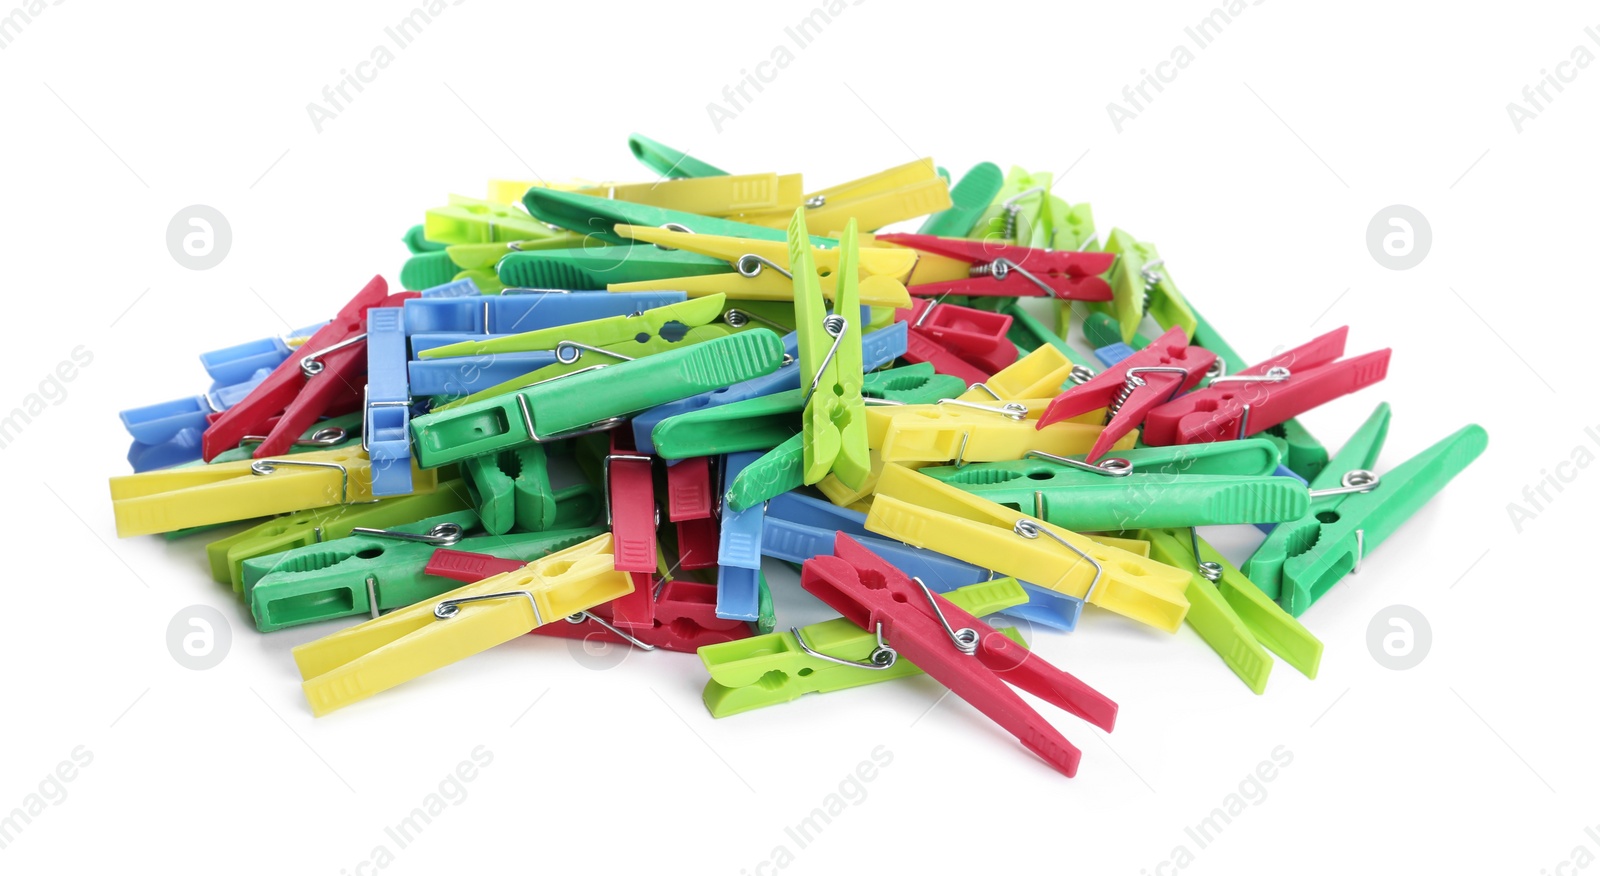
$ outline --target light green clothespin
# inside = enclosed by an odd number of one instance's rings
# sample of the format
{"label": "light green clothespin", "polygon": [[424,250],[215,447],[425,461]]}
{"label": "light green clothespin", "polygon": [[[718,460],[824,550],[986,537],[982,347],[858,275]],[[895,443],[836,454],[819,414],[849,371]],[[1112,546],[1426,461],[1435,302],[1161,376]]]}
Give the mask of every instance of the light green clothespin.
{"label": "light green clothespin", "polygon": [[[1041,217],[1052,182],[1051,173],[1031,173],[1019,167],[1013,167],[1006,175],[1004,183],[966,238],[1024,246],[1034,246],[1035,229],[1042,229]],[[1045,242],[1037,246],[1048,246]]]}
{"label": "light green clothespin", "polygon": [[1090,307],[1111,313],[1120,325],[1122,341],[1130,344],[1147,312],[1163,328],[1182,327],[1186,337],[1192,336],[1196,325],[1195,316],[1172,280],[1153,244],[1141,243],[1124,230],[1113,228],[1105,242],[1104,251],[1119,255],[1109,277],[1115,295],[1111,302],[1096,302]]}

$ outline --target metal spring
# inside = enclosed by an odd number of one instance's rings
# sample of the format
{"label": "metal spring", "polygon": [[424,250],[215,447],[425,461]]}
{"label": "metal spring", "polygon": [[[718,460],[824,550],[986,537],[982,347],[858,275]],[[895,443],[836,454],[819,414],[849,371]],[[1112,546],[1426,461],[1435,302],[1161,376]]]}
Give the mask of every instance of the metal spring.
{"label": "metal spring", "polygon": [[1091,368],[1087,366],[1079,364],[1073,365],[1069,374],[1069,380],[1076,385],[1082,385],[1095,377],[1095,371]]}
{"label": "metal spring", "polygon": [[1223,574],[1223,567],[1218,563],[1211,561],[1205,561],[1198,564],[1198,570],[1200,575],[1207,580],[1213,582],[1219,581]]}
{"label": "metal spring", "polygon": [[1003,202],[1002,231],[1002,237],[1007,241],[1013,241],[1021,210],[1020,201],[1033,195],[1043,193],[1044,189],[1040,187],[1032,187]]}
{"label": "metal spring", "polygon": [[1139,377],[1130,374],[1107,408],[1106,423],[1110,422],[1137,389],[1146,385],[1146,381]]}

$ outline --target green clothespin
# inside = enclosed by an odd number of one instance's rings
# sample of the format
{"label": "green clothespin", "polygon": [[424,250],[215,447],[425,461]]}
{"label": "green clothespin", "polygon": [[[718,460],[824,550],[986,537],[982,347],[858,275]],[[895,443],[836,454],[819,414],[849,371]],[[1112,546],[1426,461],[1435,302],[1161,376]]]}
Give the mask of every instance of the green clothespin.
{"label": "green clothespin", "polygon": [[629,135],[628,144],[633,156],[648,168],[668,179],[730,175],[725,171],[692,157],[686,153],[637,133]]}
{"label": "green clothespin", "polygon": [[1114,316],[1103,312],[1091,312],[1084,317],[1083,328],[1084,336],[1087,343],[1096,349],[1124,342],[1136,350],[1149,346],[1149,340],[1136,331],[1129,340],[1124,341],[1121,332],[1121,327]]}
{"label": "green clothespin", "polygon": [[[1278,455],[1270,441],[1252,440],[1127,450],[1091,466],[1080,457],[1058,457],[1033,451],[1024,460],[922,468],[920,473],[970,493],[1074,531],[1086,532],[1179,526],[1272,523],[1295,519],[1305,514],[1310,502],[1304,485],[1295,478],[1274,477]],[[1200,473],[1249,467],[1249,473]]]}
{"label": "green clothespin", "polygon": [[503,243],[540,240],[560,233],[542,222],[508,205],[452,194],[446,206],[430,209],[425,212],[424,233],[427,241],[448,244]]}
{"label": "green clothespin", "polygon": [[[668,460],[774,448],[795,436],[800,427],[805,389],[795,389],[709,408],[703,408],[664,419],[651,430],[651,442],[659,455]],[[930,362],[872,373],[865,376],[861,391],[865,398],[883,400],[893,404],[932,404],[940,399],[957,397],[968,388],[960,377],[936,374]]]}
{"label": "green clothespin", "polygon": [[1480,425],[1468,425],[1391,470],[1375,474],[1373,470],[1387,433],[1391,410],[1386,403],[1381,405],[1334,457],[1327,468],[1311,482],[1312,505],[1302,518],[1277,526],[1244,566],[1246,576],[1297,618],[1347,574],[1357,572],[1363,560],[1485,450],[1488,435]]}
{"label": "green clothespin", "polygon": [[1024,246],[1034,246],[1034,229],[1040,226],[1040,219],[1045,203],[1045,196],[1051,188],[1052,175],[1048,173],[1031,173],[1019,167],[1014,167],[1007,173],[1003,184],[991,203],[966,237],[972,239]]}
{"label": "green clothespin", "polygon": [[297,512],[268,519],[243,532],[209,543],[206,550],[212,576],[218,583],[231,584],[236,594],[243,591],[241,564],[248,559],[277,553],[296,547],[344,537],[355,527],[385,528],[471,507],[468,492],[460,480],[441,481],[434,492],[394,497],[367,504],[340,505]]}
{"label": "green clothespin", "polygon": [[410,290],[421,290],[452,282],[460,271],[442,245],[438,250],[415,253],[405,262],[400,271],[400,281],[404,288]]}
{"label": "green clothespin", "polygon": [[445,244],[427,240],[423,224],[418,224],[409,228],[403,236],[402,240],[409,252],[414,255],[431,252],[441,251],[445,248]]}
{"label": "green clothespin", "polygon": [[1269,650],[1308,678],[1316,678],[1324,644],[1267,596],[1219,553],[1190,530],[1144,529],[1133,535],[1150,543],[1150,558],[1193,573],[1185,594],[1191,606],[1185,620],[1255,694],[1263,694],[1273,665]]}
{"label": "green clothespin", "polygon": [[[1308,481],[1314,479],[1322,472],[1328,461],[1328,450],[1296,419],[1291,419],[1260,434],[1279,444],[1286,468]],[[1236,352],[1196,310],[1190,307],[1197,325],[1191,336],[1191,342],[1216,354],[1227,374],[1235,373],[1251,364]]]}
{"label": "green clothespin", "polygon": [[376,616],[382,611],[401,608],[436,597],[462,586],[456,580],[424,574],[424,568],[438,546],[529,562],[587,540],[605,531],[599,527],[530,533],[460,538],[461,532],[470,530],[477,517],[469,510],[393,527],[385,534],[360,534],[247,561],[245,570],[251,581],[248,599],[258,629],[264,632],[341,617]]}
{"label": "green clothespin", "polygon": [[[923,674],[922,670],[902,658],[887,668],[873,667],[870,658],[881,643],[875,635],[842,618],[801,628],[702,647],[697,651],[710,676],[702,697],[712,717],[719,718],[792,701],[808,693],[823,693]],[[1027,594],[1013,578],[1003,578],[954,589],[941,596],[974,615],[983,616],[1027,602]],[[1026,644],[1018,630],[1009,627],[998,630],[1014,641]]]}
{"label": "green clothespin", "polygon": [[548,474],[546,453],[542,445],[534,444],[472,458],[461,462],[461,474],[485,531],[493,535],[505,534],[515,526],[525,531],[541,531],[551,528],[555,521],[556,505]]}
{"label": "green clothespin", "polygon": [[413,418],[410,424],[417,465],[429,468],[530,443],[543,443],[569,437],[591,429],[611,428],[629,416],[651,407],[774,372],[782,363],[785,351],[777,335],[765,329],[754,329],[664,353],[611,365],[601,364],[533,384],[515,392]]}
{"label": "green clothespin", "polygon": [[510,252],[497,263],[497,277],[508,287],[527,289],[596,290],[615,284],[724,273],[729,269],[726,262],[709,256],[677,250],[664,250],[651,245],[602,245],[596,241],[580,247]]}
{"label": "green clothespin", "polygon": [[[618,244],[632,244],[631,240],[616,234],[614,227],[619,224],[660,227],[693,233],[772,241],[788,240],[783,230],[697,214],[545,188],[532,188],[525,194],[523,201],[529,213],[537,219],[584,235],[586,239]],[[812,245],[827,248],[839,245],[839,241],[814,235],[810,240]],[[718,261],[719,271],[727,271],[727,262]]]}
{"label": "green clothespin", "polygon": [[759,589],[757,627],[758,632],[766,635],[774,630],[776,622],[775,607],[767,580],[763,571],[758,576]]}
{"label": "green clothespin", "polygon": [[919,234],[952,237],[965,237],[971,232],[1001,189],[1004,179],[998,166],[988,161],[973,166],[949,191],[953,206],[928,217],[918,229]]}

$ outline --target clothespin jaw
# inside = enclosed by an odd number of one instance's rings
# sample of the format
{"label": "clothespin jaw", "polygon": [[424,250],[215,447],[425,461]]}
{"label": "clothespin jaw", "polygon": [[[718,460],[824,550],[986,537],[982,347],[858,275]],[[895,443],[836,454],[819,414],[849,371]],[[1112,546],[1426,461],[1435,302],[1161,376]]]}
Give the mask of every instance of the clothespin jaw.
{"label": "clothespin jaw", "polygon": [[727,172],[693,157],[688,153],[671,147],[635,132],[628,137],[628,145],[634,157],[651,170],[669,179],[696,178],[726,176]]}
{"label": "clothespin jaw", "polygon": [[657,405],[774,372],[783,363],[783,345],[774,333],[758,329],[631,361],[567,374],[500,396],[412,419],[413,448],[419,464],[431,467],[532,442],[545,443],[590,429],[620,425],[622,418]]}
{"label": "clothespin jaw", "polygon": [[[724,261],[729,272],[672,279],[610,284],[609,291],[632,291],[669,286],[683,289],[692,296],[721,293],[742,301],[792,301],[795,290],[787,244],[780,242],[694,234],[658,228],[618,225],[615,232],[629,239],[704,255]],[[912,301],[903,284],[918,259],[913,251],[887,248],[868,248],[859,252],[857,267],[858,301],[866,305],[888,307],[908,307]],[[813,247],[812,256],[815,267],[822,272],[819,282],[824,297],[836,299],[842,247]]]}
{"label": "clothespin jaw", "polygon": [[1256,695],[1264,692],[1273,664],[1269,651],[1312,680],[1316,677],[1324,644],[1267,596],[1224,557],[1198,536],[1178,529],[1144,529],[1137,536],[1149,543],[1152,557],[1166,564],[1193,573],[1186,594],[1191,606],[1185,620]]}
{"label": "clothespin jaw", "polygon": [[1003,185],[1004,177],[998,166],[990,162],[982,162],[969,170],[948,191],[953,206],[927,217],[919,228],[917,234],[950,237],[964,237],[970,233]]}
{"label": "clothespin jaw", "polygon": [[609,434],[610,450],[602,461],[602,480],[606,504],[605,524],[614,534],[613,550],[617,570],[632,573],[653,573],[657,566],[657,530],[660,524],[660,510],[655,500],[653,472],[654,460],[652,456],[639,453],[628,444],[625,430],[614,430]]}
{"label": "clothespin jaw", "polygon": [[[334,319],[314,333],[295,354],[284,360],[242,401],[220,414],[202,436],[203,459],[210,461],[223,452],[236,447],[251,433],[266,435],[253,454],[259,459],[284,453],[292,440],[323,414],[343,412],[332,410],[339,402],[354,404],[364,380],[366,310],[383,305],[388,297],[386,283],[380,275],[367,283],[336,315]],[[271,418],[281,413],[275,425],[269,430],[265,429]]]}
{"label": "clothespin jaw", "polygon": [[[718,568],[716,614],[721,618],[754,622],[759,618],[762,546],[765,521],[765,509],[762,503],[753,503],[738,509],[724,507],[717,559]],[[741,473],[760,458],[761,454],[752,451],[727,454],[723,462],[724,491],[728,490]]]}
{"label": "clothespin jaw", "polygon": [[1109,277],[1115,294],[1110,304],[1104,306],[1116,319],[1122,342],[1132,344],[1140,324],[1147,313],[1164,329],[1181,328],[1186,339],[1192,337],[1196,327],[1196,318],[1173,281],[1154,245],[1141,242],[1124,230],[1113,227],[1105,243],[1104,252],[1116,254],[1118,260]]}
{"label": "clothespin jaw", "polygon": [[804,483],[815,484],[831,471],[847,484],[859,485],[869,472],[864,400],[862,395],[863,359],[856,276],[857,244],[854,221],[847,223],[841,240],[835,312],[827,314],[806,228],[806,210],[796,210],[790,227],[789,260],[794,267],[794,296],[798,326],[802,386],[807,391],[803,422]]}
{"label": "clothespin jaw", "polygon": [[956,295],[1017,297],[1052,296],[1060,300],[1103,301],[1112,299],[1112,289],[1100,275],[1111,269],[1116,256],[1105,253],[1059,252],[989,242],[904,234],[885,234],[876,239],[885,243],[909,247],[923,253],[907,290],[914,296]]}
{"label": "clothespin jaw", "polygon": [[899,465],[885,464],[865,526],[869,531],[919,547],[929,547],[982,567],[1071,596],[1169,632],[1177,630],[1189,605],[1183,595],[1189,579],[1183,572],[988,501]]}
{"label": "clothespin jaw", "polygon": [[1388,472],[1349,467],[1353,462],[1374,460],[1387,430],[1388,410],[1384,404],[1311,484],[1312,503],[1305,517],[1278,526],[1245,565],[1245,573],[1296,618],[1347,575],[1357,571],[1364,557],[1371,553],[1483,452],[1487,445],[1487,432],[1476,424],[1465,426]]}
{"label": "clothespin jaw", "polygon": [[996,371],[980,385],[974,384],[958,397],[962,401],[985,402],[1054,397],[1067,385],[1074,371],[1074,366],[1069,356],[1054,346],[1041,346]]}
{"label": "clothespin jaw", "polygon": [[1341,327],[1316,339],[1235,374],[1214,378],[1208,387],[1165,403],[1149,413],[1144,439],[1149,444],[1191,443],[1254,435],[1327,402],[1380,381],[1386,376],[1391,350],[1385,349],[1340,361],[1349,327]]}
{"label": "clothespin jaw", "polygon": [[1080,752],[1010,689],[1012,684],[1109,732],[1114,727],[1117,705],[1107,697],[994,630],[976,617],[912,580],[841,532],[837,537],[834,556],[819,556],[807,561],[802,570],[801,586],[864,630],[881,631],[886,648],[904,656],[1018,738],[1022,744],[1069,777],[1076,773]]}
{"label": "clothespin jaw", "polygon": [[[870,658],[877,647],[876,636],[842,617],[791,631],[784,631],[700,648],[698,653],[710,676],[702,698],[714,719],[795,700],[807,693],[825,693],[923,674],[910,660],[898,660],[886,667],[871,665]],[[984,616],[1027,602],[1027,594],[1014,579],[1004,578],[957,588],[944,594],[951,603],[975,616]],[[1019,645],[1027,645],[1018,629],[1006,628],[999,631]]]}
{"label": "clothespin jaw", "polygon": [[[952,206],[948,183],[939,175],[932,159],[924,158],[865,177],[806,194],[803,201],[808,225],[822,235],[854,236],[848,229],[852,219],[864,229],[873,230],[904,220],[936,213]],[[746,221],[781,230],[790,220],[790,214],[784,210],[749,213],[743,217]]]}
{"label": "clothespin jaw", "polygon": [[633,583],[627,574],[614,570],[609,533],[527,564],[523,571],[498,575],[295,648],[293,654],[304,681],[303,688],[314,714],[321,716],[538,628],[632,591]]}
{"label": "clothespin jaw", "polygon": [[484,530],[495,535],[509,532],[514,526],[527,531],[539,531],[550,528],[554,523],[557,510],[556,498],[549,479],[547,458],[543,445],[533,444],[467,459],[461,463],[463,480],[481,517]]}
{"label": "clothespin jaw", "polygon": [[542,239],[553,235],[552,229],[511,206],[458,195],[451,195],[447,206],[430,209],[425,213],[424,234],[429,242],[448,244],[504,242]]}
{"label": "clothespin jaw", "polygon": [[1097,461],[1118,440],[1139,426],[1152,410],[1197,385],[1215,360],[1215,355],[1201,348],[1190,346],[1180,328],[1169,330],[1144,349],[1081,384],[1066,390],[1056,397],[1038,421],[1039,428],[1102,408],[1108,411],[1105,430],[1087,456],[1090,462]]}

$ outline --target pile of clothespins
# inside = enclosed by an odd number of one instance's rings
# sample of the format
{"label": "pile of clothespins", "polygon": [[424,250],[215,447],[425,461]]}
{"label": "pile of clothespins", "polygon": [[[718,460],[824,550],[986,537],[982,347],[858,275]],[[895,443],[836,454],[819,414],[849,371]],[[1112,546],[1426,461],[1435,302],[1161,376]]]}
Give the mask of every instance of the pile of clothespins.
{"label": "pile of clothespins", "polygon": [[[1372,472],[1390,420],[1383,404],[1333,457],[1293,418],[1386,376],[1388,349],[1344,359],[1344,328],[1258,363],[1244,362],[1180,294],[1155,248],[1118,229],[1099,236],[1087,204],[1068,205],[1028,173],[980,163],[953,185],[928,159],[808,194],[799,175],[729,174],[640,136],[632,151],[662,178],[652,183],[575,186],[494,181],[487,201],[455,197],[407,234],[401,293],[375,277],[324,324],[200,356],[215,385],[200,397],[124,412],[136,474],[110,479],[118,534],[185,533],[241,521],[260,522],[206,545],[213,574],[242,597],[261,632],[344,617],[359,623],[294,650],[311,710],[322,715],[529,632],[699,654],[709,677],[703,699],[714,717],[925,671],[1006,728],[1057,769],[1073,775],[1080,752],[1010,689],[1015,686],[1110,731],[1117,704],[1029,651],[1017,632],[978,619],[996,613],[1071,631],[1085,603],[1171,633],[1186,622],[1254,692],[1263,692],[1274,655],[1314,678],[1323,646],[1297,619],[1485,449],[1486,432],[1470,424],[1390,471]],[[762,558],[801,564],[801,585],[844,617],[777,633]],[[1241,569],[1199,538],[1194,527],[1253,523],[1271,531]],[[1098,365],[1077,362],[1068,335],[1095,349]],[[869,233],[923,216],[919,233]]]}

